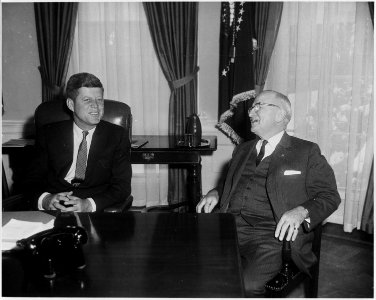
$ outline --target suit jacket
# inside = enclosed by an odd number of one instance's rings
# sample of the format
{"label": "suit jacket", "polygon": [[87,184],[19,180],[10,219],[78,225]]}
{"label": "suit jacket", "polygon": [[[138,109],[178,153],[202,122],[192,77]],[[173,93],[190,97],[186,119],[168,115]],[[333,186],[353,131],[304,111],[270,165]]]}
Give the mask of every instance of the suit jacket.
{"label": "suit jacket", "polygon": [[38,197],[44,192],[55,193],[72,190],[74,195],[81,198],[93,198],[97,207],[97,211],[101,211],[105,208],[115,203],[124,201],[131,194],[131,182],[132,172],[130,160],[130,142],[125,130],[121,127],[102,120],[97,126],[93,135],[88,158],[85,179],[77,189],[64,179],[73,161],[73,121],[64,121],[45,125],[37,132],[36,147],[37,157],[31,165],[25,186],[30,195],[33,199],[36,207]]}
{"label": "suit jacket", "polygon": [[[301,226],[296,240],[292,244],[292,259],[301,270],[309,273],[307,268],[317,260],[311,250],[311,244],[313,237],[311,230],[334,212],[338,207],[341,201],[337,188],[334,173],[321,152],[317,144],[284,134],[272,155],[266,182],[266,189],[277,224],[284,213],[298,206],[302,206],[309,210],[310,222],[309,226],[304,226],[305,230]],[[239,181],[247,160],[256,145],[257,139],[241,144],[235,148],[224,183],[217,188],[220,196],[220,212],[226,212],[233,193]]]}

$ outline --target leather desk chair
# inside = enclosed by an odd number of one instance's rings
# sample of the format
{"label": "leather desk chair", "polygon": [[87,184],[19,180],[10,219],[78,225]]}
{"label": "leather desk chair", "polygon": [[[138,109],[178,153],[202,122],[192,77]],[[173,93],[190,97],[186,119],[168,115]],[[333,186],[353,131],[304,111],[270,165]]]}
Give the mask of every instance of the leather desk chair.
{"label": "leather desk chair", "polygon": [[185,207],[184,212],[188,211],[188,207],[189,205],[188,201],[184,201],[184,202],[177,203],[175,204],[163,205],[151,206],[144,209],[143,212],[160,212],[169,213],[176,212],[180,212],[180,207]]}
{"label": "leather desk chair", "polygon": [[[71,111],[67,107],[65,101],[49,101],[41,103],[36,109],[34,116],[35,127],[36,131],[43,125],[55,122],[72,119]],[[130,141],[131,143],[131,135],[132,117],[130,108],[127,104],[117,101],[104,99],[104,115],[102,119],[109,122],[123,127],[128,133]],[[124,202],[105,209],[104,212],[122,212],[128,210],[131,206],[133,201],[133,197],[131,194]],[[11,196],[8,202],[12,204],[12,198],[18,201],[21,197],[19,195]]]}
{"label": "leather desk chair", "polygon": [[312,250],[317,258],[317,262],[312,266],[310,268],[311,277],[301,271],[296,267],[291,258],[291,247],[290,242],[284,241],[283,244],[282,254],[283,264],[281,271],[271,280],[265,285],[266,291],[266,297],[273,298],[280,298],[285,297],[294,289],[304,281],[304,290],[306,298],[317,298],[318,294],[319,267],[320,261],[321,238],[322,232],[322,224],[320,224],[313,230],[314,234],[314,238],[312,242]]}

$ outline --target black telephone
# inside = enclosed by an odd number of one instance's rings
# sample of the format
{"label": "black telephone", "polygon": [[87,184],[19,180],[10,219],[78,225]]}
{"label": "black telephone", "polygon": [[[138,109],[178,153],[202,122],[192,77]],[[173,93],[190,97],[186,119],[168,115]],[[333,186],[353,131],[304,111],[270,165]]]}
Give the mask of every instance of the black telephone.
{"label": "black telephone", "polygon": [[42,271],[45,278],[54,278],[56,275],[55,269],[61,269],[74,268],[83,269],[85,266],[85,261],[82,249],[82,245],[86,243],[88,239],[86,231],[84,228],[77,226],[66,226],[62,227],[55,227],[51,229],[43,231],[24,239],[17,241],[17,245],[28,253],[38,269]]}

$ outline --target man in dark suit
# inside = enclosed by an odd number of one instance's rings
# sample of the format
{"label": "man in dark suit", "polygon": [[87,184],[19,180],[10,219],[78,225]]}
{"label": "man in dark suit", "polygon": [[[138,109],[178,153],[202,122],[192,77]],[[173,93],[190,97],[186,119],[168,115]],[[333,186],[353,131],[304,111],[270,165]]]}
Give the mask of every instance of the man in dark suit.
{"label": "man in dark suit", "polygon": [[69,211],[82,211],[86,212],[99,211],[115,203],[124,201],[131,194],[131,181],[132,171],[130,161],[130,142],[124,128],[102,120],[104,112],[103,86],[99,79],[90,73],[79,73],[72,76],[67,83],[66,91],[67,97],[66,104],[73,114],[73,121],[63,121],[45,125],[37,133],[36,145],[37,157],[31,165],[26,184],[26,189],[35,200],[35,207],[39,209]]}
{"label": "man in dark suit", "polygon": [[253,297],[262,297],[265,291],[263,286],[278,273],[282,265],[281,249],[283,238],[292,242],[292,259],[301,270],[308,273],[308,268],[317,260],[311,250],[313,235],[312,229],[335,211],[341,201],[337,189],[333,171],[320,151],[317,144],[287,135],[285,131],[291,118],[291,104],[287,97],[275,91],[264,91],[255,100],[249,111],[249,115],[252,125],[252,131],[260,138],[239,145],[234,150],[225,181],[206,194],[196,207],[197,212],[210,213],[219,202],[221,212],[233,213],[235,216],[238,234],[239,247],[242,260],[244,282],[247,295]]}

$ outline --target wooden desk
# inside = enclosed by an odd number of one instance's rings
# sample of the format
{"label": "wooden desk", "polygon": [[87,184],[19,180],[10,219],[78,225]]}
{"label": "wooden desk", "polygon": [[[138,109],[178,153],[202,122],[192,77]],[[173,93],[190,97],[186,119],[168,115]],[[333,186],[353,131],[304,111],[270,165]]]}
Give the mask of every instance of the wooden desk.
{"label": "wooden desk", "polygon": [[[132,164],[177,164],[186,167],[188,171],[188,180],[190,196],[192,200],[189,204],[190,213],[195,211],[195,207],[200,200],[202,192],[201,173],[201,155],[205,155],[210,154],[217,149],[217,140],[216,136],[204,136],[202,137],[210,143],[201,147],[193,148],[183,147],[178,145],[178,141],[173,137],[167,136],[135,135],[131,138],[139,145],[147,141],[147,144],[139,148],[132,148],[131,153],[131,160]],[[25,152],[29,151],[31,154],[34,142],[33,140],[18,140],[19,144],[15,139],[13,143],[4,143],[2,149],[4,153],[21,155],[21,157],[25,157]],[[5,177],[2,184],[6,183]],[[17,172],[23,174],[25,172]]]}
{"label": "wooden desk", "polygon": [[191,148],[179,146],[178,141],[173,137],[165,136],[139,135],[135,135],[131,138],[140,144],[147,140],[147,144],[140,148],[132,148],[131,155],[131,160],[132,164],[178,164],[187,168],[188,174],[187,183],[189,187],[189,198],[193,200],[189,202],[189,211],[194,212],[197,204],[200,200],[202,193],[201,170],[201,155],[205,155],[210,154],[217,149],[217,140],[216,136],[204,136],[203,139],[207,140],[208,144],[204,146],[195,148]]}
{"label": "wooden desk", "polygon": [[[77,213],[75,214],[59,214],[55,222],[61,224],[77,224],[77,219],[88,232],[89,240],[83,247],[84,254],[87,266],[81,271],[73,271],[67,274],[58,274],[54,280],[49,280],[35,276],[26,276],[19,262],[9,254],[3,253],[3,296],[54,297],[244,297],[234,217],[229,214],[189,214],[167,213],[127,213],[123,214],[89,213]],[[40,212],[3,212],[3,223],[12,218],[24,220],[41,219]],[[49,217],[46,212],[45,221]]]}

